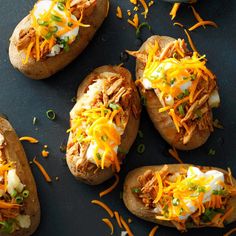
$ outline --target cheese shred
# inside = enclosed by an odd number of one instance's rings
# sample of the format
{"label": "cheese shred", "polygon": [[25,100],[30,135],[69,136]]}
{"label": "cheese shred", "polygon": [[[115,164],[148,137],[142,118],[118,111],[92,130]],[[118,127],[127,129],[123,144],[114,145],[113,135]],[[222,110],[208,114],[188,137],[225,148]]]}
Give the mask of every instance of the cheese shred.
{"label": "cheese shred", "polygon": [[112,219],[114,216],[114,214],[112,210],[104,203],[98,200],[92,200],[91,203],[94,204],[95,204],[103,208],[110,216]]}
{"label": "cheese shred", "polygon": [[102,197],[113,191],[115,189],[119,182],[119,177],[116,173],[115,176],[115,182],[107,189],[99,193],[99,196]]}

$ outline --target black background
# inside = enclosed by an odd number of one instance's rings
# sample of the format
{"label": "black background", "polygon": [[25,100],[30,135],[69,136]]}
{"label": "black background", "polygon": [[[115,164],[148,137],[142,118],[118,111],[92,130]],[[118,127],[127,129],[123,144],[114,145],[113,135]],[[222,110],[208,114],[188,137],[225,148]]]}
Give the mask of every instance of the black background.
{"label": "black background", "polygon": [[[33,5],[34,1],[21,0],[1,1],[0,15],[0,113],[6,114],[20,136],[30,135],[39,139],[41,143],[35,145],[27,143],[23,144],[29,160],[36,156],[43,165],[53,179],[51,184],[46,183],[38,169],[32,165],[32,169],[37,183],[42,212],[41,223],[35,235],[67,235],[92,236],[109,235],[109,230],[100,219],[107,216],[106,212],[91,204],[90,200],[99,198],[98,193],[111,184],[114,180],[109,181],[101,186],[92,187],[75,181],[67,168],[63,159],[64,155],[59,149],[60,144],[67,139],[66,129],[69,123],[69,112],[73,105],[71,100],[75,95],[78,86],[82,80],[92,69],[105,64],[120,64],[120,53],[126,49],[136,50],[140,44],[135,35],[135,31],[126,21],[126,13],[123,20],[117,19],[115,15],[116,6],[120,5],[123,9],[133,9],[128,0],[111,0],[111,6],[109,16],[91,43],[81,56],[61,72],[46,80],[40,81],[34,81],[26,78],[21,74],[13,69],[9,61],[8,54],[9,38],[16,24],[26,15]],[[201,27],[191,34],[200,53],[205,53],[209,61],[208,65],[218,77],[221,99],[221,107],[213,114],[224,124],[224,130],[216,130],[205,145],[197,150],[186,152],[179,152],[183,162],[222,167],[231,167],[232,172],[236,174],[235,158],[236,148],[235,142],[236,138],[235,112],[236,102],[235,72],[236,64],[235,56],[236,50],[236,1],[232,0],[201,0],[195,7],[204,19],[214,20],[220,27],[216,29],[209,27],[205,30]],[[135,235],[147,235],[153,224],[140,220],[133,216],[126,210],[120,197],[124,178],[128,171],[136,167],[147,165],[169,163],[176,163],[176,161],[167,155],[168,146],[154,129],[144,109],[142,114],[141,129],[145,135],[143,139],[138,138],[127,157],[120,174],[121,180],[117,189],[103,199],[111,208],[120,212],[126,220],[129,216],[133,221],[130,225]],[[151,26],[154,34],[186,38],[181,28],[173,26],[169,16],[171,4],[158,1],[151,9],[147,20]],[[178,13],[176,20],[187,26],[191,26],[196,22],[189,7],[185,4]],[[236,225],[228,225],[226,229],[206,229],[190,230],[184,235],[221,235]],[[162,227],[158,228],[158,235],[179,235],[178,230]],[[45,113],[49,109],[53,109],[57,115],[57,119],[53,121],[48,120]],[[40,154],[44,144],[49,146],[50,154],[46,161]],[[139,143],[144,143],[146,147],[145,153],[139,156],[136,150]],[[124,65],[134,73],[135,60],[132,58]],[[145,29],[141,32],[143,41],[152,34]],[[211,148],[216,149],[216,155],[210,157],[207,152]],[[37,124],[33,127],[32,120],[34,116],[38,118]],[[116,226],[115,235],[121,235],[119,230]],[[59,176],[59,181],[55,180],[55,176]]]}

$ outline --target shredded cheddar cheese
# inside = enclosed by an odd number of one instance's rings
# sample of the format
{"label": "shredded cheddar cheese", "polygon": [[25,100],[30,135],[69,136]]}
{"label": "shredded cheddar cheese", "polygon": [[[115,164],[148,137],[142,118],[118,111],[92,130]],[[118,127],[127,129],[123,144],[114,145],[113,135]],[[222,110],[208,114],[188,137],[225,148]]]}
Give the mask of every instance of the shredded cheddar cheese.
{"label": "shredded cheddar cheese", "polygon": [[138,14],[135,14],[133,20],[127,19],[129,20],[127,20],[129,24],[130,24],[137,29],[139,25],[139,19]]}
{"label": "shredded cheddar cheese", "polygon": [[151,231],[150,230],[149,236],[154,236],[155,235],[158,228],[158,224],[157,226],[154,226]]}
{"label": "shredded cheddar cheese", "polygon": [[111,192],[111,191],[115,189],[119,182],[119,177],[116,173],[115,176],[115,182],[111,185],[113,186],[111,186],[107,189],[99,193],[99,196],[102,197],[105,195],[106,195]]}
{"label": "shredded cheddar cheese", "polygon": [[112,223],[111,222],[108,218],[103,218],[102,221],[109,227],[111,231],[111,234],[112,236],[114,232],[114,228]]}
{"label": "shredded cheddar cheese", "polygon": [[183,162],[180,158],[178,153],[175,147],[173,147],[173,148],[168,150],[172,157],[173,157],[181,164],[183,164]]}
{"label": "shredded cheddar cheese", "polygon": [[197,52],[197,50],[190,35],[186,29],[184,29],[184,31],[188,39],[189,43],[191,47],[194,52]]}
{"label": "shredded cheddar cheese", "polygon": [[118,18],[122,19],[122,12],[120,6],[117,6],[117,10],[116,15]]}
{"label": "shredded cheddar cheese", "polygon": [[178,22],[174,22],[173,25],[175,26],[176,25],[182,28],[184,27],[183,24],[182,24]]}
{"label": "shredded cheddar cheese", "polygon": [[91,203],[95,204],[101,207],[108,213],[111,218],[115,217],[114,216],[114,214],[112,210],[104,203],[98,200],[92,200]]}
{"label": "shredded cheddar cheese", "polygon": [[188,29],[190,31],[192,31],[201,26],[205,25],[209,25],[214,27],[217,28],[218,26],[215,22],[211,21],[201,21],[197,23]]}
{"label": "shredded cheddar cheese", "polygon": [[116,211],[114,211],[115,218],[119,227],[119,228],[123,228],[120,220],[120,216],[118,212]]}
{"label": "shredded cheddar cheese", "polygon": [[145,19],[147,18],[147,15],[149,10],[146,2],[144,1],[146,0],[139,0],[142,5],[144,9],[144,12],[141,14],[143,14]]}
{"label": "shredded cheddar cheese", "polygon": [[36,139],[32,137],[28,136],[25,136],[18,139],[21,141],[27,141],[31,143],[36,143],[40,142]]}
{"label": "shredded cheddar cheese", "polygon": [[174,4],[170,12],[170,16],[172,16],[171,20],[173,20],[176,16],[178,10],[180,6],[180,3],[174,3]]}
{"label": "shredded cheddar cheese", "polygon": [[[198,22],[202,22],[203,20],[199,14],[192,5],[191,8],[193,12],[194,16]],[[206,28],[204,24],[203,26],[205,28]]]}
{"label": "shredded cheddar cheese", "polygon": [[128,234],[128,236],[134,236],[134,235],[131,230],[129,226],[123,218],[124,217],[120,216],[120,220],[122,225],[127,232]]}
{"label": "shredded cheddar cheese", "polygon": [[41,172],[43,175],[46,181],[50,183],[51,182],[52,182],[51,178],[50,177],[43,166],[36,160],[36,156],[33,160],[33,164],[34,162],[35,164]]}

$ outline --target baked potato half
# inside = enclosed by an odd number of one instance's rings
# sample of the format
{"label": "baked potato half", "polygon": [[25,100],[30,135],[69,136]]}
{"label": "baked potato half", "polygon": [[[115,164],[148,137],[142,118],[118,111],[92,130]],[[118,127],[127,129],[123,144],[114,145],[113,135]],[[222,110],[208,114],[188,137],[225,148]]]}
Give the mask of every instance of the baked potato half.
{"label": "baked potato half", "polygon": [[14,130],[8,121],[0,116],[0,174],[1,178],[0,185],[0,235],[3,236],[7,235],[22,236],[32,235],[38,227],[40,220],[40,208],[35,181],[22,146]]}
{"label": "baked potato half", "polygon": [[231,173],[219,168],[211,167],[194,166],[187,164],[169,164],[171,165],[151,166],[145,166],[131,171],[127,176],[124,183],[123,199],[128,210],[138,217],[158,224],[170,227],[175,227],[179,230],[184,231],[188,228],[209,227],[224,227],[224,224],[228,224],[236,220],[236,181],[231,175]]}
{"label": "baked potato half", "polygon": [[38,1],[28,16],[25,17],[16,27],[10,39],[9,55],[12,65],[28,77],[32,79],[44,79],[49,77],[57,72],[66,66],[78,56],[85,48],[91,40],[98,29],[106,17],[109,9],[109,0],[104,0],[46,0],[42,1]]}
{"label": "baked potato half", "polygon": [[165,36],[152,36],[145,42],[137,52],[128,52],[137,58],[136,65],[136,83],[146,103],[146,109],[155,127],[166,141],[172,146],[181,150],[189,150],[197,148],[205,143],[213,130],[212,112],[212,108],[219,106],[220,100],[215,76],[206,66],[205,56],[200,57],[196,52],[190,52],[187,47],[184,41],[180,39],[176,40],[173,38]]}
{"label": "baked potato half", "polygon": [[141,111],[140,99],[136,88],[129,71],[123,67],[115,66],[103,66],[96,69],[86,77],[78,89],[77,96],[77,101],[70,113],[70,132],[67,147],[66,160],[71,172],[77,179],[92,185],[100,184],[112,176],[115,172],[119,172],[122,160],[128,152],[136,137],[138,131]]}

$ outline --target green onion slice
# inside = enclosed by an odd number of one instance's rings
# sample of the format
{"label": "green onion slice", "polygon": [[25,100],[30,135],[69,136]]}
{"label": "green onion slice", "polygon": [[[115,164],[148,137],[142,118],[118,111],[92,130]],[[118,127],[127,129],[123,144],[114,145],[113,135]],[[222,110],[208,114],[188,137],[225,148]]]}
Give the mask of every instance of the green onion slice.
{"label": "green onion slice", "polygon": [[48,119],[53,120],[55,120],[56,116],[56,113],[52,110],[48,110],[46,113]]}

